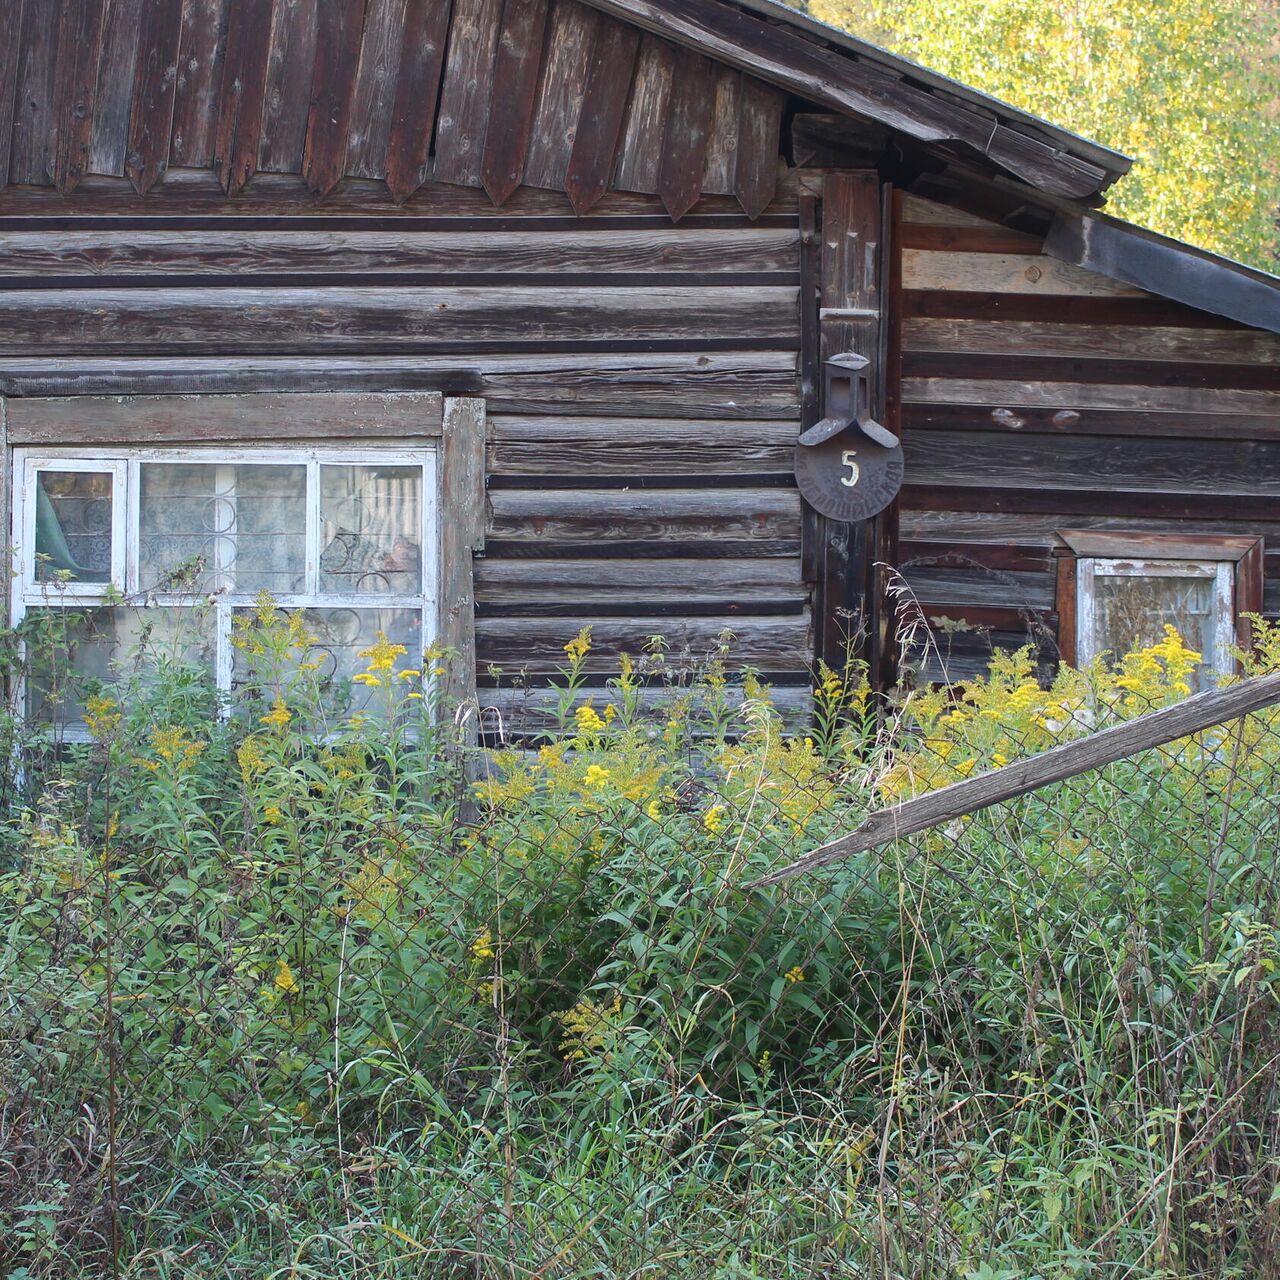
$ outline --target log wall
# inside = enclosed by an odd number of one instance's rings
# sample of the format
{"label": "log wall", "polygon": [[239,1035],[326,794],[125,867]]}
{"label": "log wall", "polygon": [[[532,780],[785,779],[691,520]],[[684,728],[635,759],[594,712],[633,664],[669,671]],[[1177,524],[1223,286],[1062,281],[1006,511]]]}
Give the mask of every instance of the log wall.
{"label": "log wall", "polygon": [[1280,615],[1280,337],[1175,304],[1042,255],[1039,240],[938,204],[907,196],[901,214],[902,325],[900,386],[907,480],[900,503],[899,562],[927,617],[947,619],[941,638],[953,679],[978,670],[994,643],[1007,648],[1035,640],[1052,660],[1058,637],[1052,554],[1061,528],[1266,536],[1266,612]]}
{"label": "log wall", "polygon": [[[137,197],[109,188],[78,193],[74,216],[30,198],[0,217],[0,396],[344,390],[440,390],[485,398],[488,415],[488,515],[485,553],[476,570],[478,678],[484,703],[503,709],[509,728],[530,723],[523,695],[508,691],[519,669],[542,675],[564,662],[563,646],[583,625],[594,627],[593,679],[601,685],[622,650],[638,655],[654,635],[665,636],[670,663],[707,657],[727,630],[735,634],[731,659],[771,675],[799,706],[812,650],[809,603],[800,568],[800,502],[791,473],[799,414],[799,242],[796,195],[789,188],[754,222],[729,198],[706,198],[677,226],[656,197],[613,195],[588,220],[571,216],[564,197],[522,190],[499,216],[482,192],[428,186],[402,207],[354,198],[316,210],[295,184],[210,208],[198,192],[184,201],[180,181],[146,196],[148,216],[138,216]],[[102,444],[104,426],[86,423],[86,437]]]}

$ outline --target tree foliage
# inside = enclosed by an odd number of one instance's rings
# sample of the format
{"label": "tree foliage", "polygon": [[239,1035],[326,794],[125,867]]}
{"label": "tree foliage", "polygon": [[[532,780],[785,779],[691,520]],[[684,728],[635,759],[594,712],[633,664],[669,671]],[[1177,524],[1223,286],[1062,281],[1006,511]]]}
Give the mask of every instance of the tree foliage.
{"label": "tree foliage", "polygon": [[868,5],[846,0],[808,0],[811,14],[1134,157],[1137,163],[1108,198],[1109,211],[1199,246],[1276,271],[1280,258],[1280,7],[1275,0],[1002,0],[876,0]]}

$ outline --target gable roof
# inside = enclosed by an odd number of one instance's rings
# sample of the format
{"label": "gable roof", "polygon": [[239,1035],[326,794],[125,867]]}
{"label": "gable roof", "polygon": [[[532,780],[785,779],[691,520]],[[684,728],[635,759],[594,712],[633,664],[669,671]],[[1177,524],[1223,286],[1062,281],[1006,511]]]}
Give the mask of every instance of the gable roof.
{"label": "gable roof", "polygon": [[660,194],[677,217],[703,194],[734,194],[753,216],[772,195],[786,94],[886,126],[922,144],[959,148],[1048,194],[1093,199],[1129,167],[1125,158],[767,0],[381,0],[154,0],[146,4],[85,0],[12,0],[0,9],[0,183],[74,190],[88,175],[127,177],[144,192],[170,168],[214,168],[230,196],[259,171],[300,174],[322,195],[344,177],[384,178],[399,200],[430,179],[485,187],[499,204],[519,183],[567,191],[576,211],[585,212],[610,188]]}

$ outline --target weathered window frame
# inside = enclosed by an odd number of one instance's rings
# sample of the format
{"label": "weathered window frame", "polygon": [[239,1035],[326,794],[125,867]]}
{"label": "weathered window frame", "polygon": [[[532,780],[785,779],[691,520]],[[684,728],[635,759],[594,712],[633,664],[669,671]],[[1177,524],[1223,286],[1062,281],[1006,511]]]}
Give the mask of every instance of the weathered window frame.
{"label": "weathered window frame", "polygon": [[[1192,575],[1215,578],[1220,623],[1213,667],[1225,673],[1238,669],[1238,663],[1230,654],[1232,644],[1246,651],[1252,646],[1252,628],[1249,615],[1260,614],[1263,602],[1264,540],[1256,537],[1228,535],[1162,534],[1085,530],[1059,530],[1058,535],[1064,545],[1057,552],[1056,605],[1059,621],[1059,649],[1062,662],[1075,666],[1093,656],[1086,639],[1091,622],[1089,589],[1096,572],[1152,576]],[[1230,639],[1221,624],[1225,620],[1230,625]]]}
{"label": "weathered window frame", "polygon": [[[464,703],[475,699],[475,657],[473,555],[483,547],[485,516],[484,466],[485,408],[482,399],[441,397],[438,393],[328,393],[0,399],[0,461],[3,465],[0,516],[10,549],[18,550],[22,532],[14,527],[15,507],[13,500],[14,450],[24,450],[24,456],[49,455],[60,466],[81,459],[92,468],[92,456],[142,450],[173,459],[208,447],[268,453],[284,462],[292,454],[328,455],[347,463],[376,462],[432,453],[433,493],[424,493],[423,507],[433,512],[432,536],[424,541],[424,552],[434,544],[432,567],[423,573],[432,595],[431,626],[424,619],[424,633],[452,652],[444,680],[447,697]],[[7,622],[21,599],[21,578],[3,596]],[[112,556],[126,554],[118,535],[123,529],[123,504],[116,502],[112,518],[120,523]]]}

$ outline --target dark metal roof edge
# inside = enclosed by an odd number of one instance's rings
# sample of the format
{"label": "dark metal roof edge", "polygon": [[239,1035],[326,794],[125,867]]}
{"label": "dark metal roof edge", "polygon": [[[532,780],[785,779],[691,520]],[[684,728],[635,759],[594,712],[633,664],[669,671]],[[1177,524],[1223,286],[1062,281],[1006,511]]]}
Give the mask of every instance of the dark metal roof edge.
{"label": "dark metal roof edge", "polygon": [[1097,211],[1057,204],[1044,249],[1048,255],[1197,309],[1280,334],[1280,276],[1253,267]]}
{"label": "dark metal roof edge", "polygon": [[1111,173],[1114,181],[1128,173],[1134,164],[1134,158],[1010,104],[984,92],[821,21],[778,0],[731,0],[738,6],[798,28],[867,61],[992,112],[1039,135],[1038,141],[1046,141],[1072,155],[1095,164]]}

